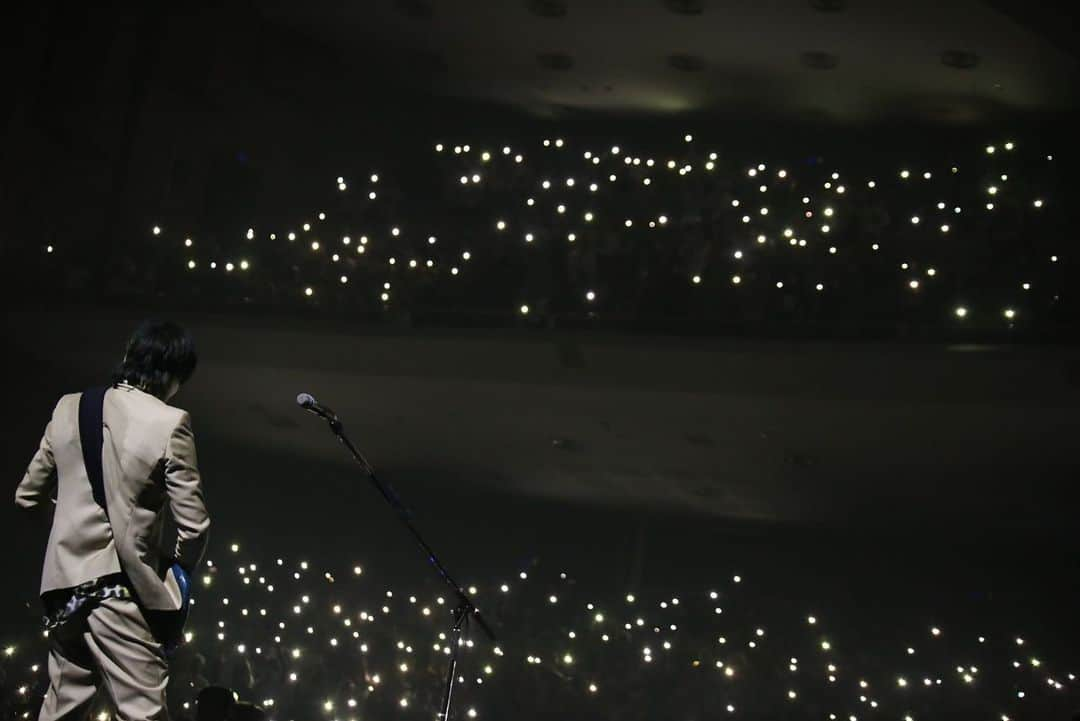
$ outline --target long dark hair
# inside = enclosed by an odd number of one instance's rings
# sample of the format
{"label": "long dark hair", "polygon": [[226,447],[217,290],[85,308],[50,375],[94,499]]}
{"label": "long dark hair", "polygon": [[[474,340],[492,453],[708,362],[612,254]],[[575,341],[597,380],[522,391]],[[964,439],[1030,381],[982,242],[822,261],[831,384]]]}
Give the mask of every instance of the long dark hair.
{"label": "long dark hair", "polygon": [[173,379],[183,384],[192,376],[197,364],[197,355],[193,339],[186,329],[170,321],[145,320],[138,326],[128,341],[123,360],[112,373],[112,384],[124,381],[142,389],[160,398],[164,398]]}

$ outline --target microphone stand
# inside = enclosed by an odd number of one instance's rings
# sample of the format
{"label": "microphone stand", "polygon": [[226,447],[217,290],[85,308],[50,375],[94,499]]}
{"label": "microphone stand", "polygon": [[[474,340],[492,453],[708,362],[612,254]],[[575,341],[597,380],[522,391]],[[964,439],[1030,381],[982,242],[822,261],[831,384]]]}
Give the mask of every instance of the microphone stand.
{"label": "microphone stand", "polygon": [[394,510],[426,555],[429,561],[457,599],[457,604],[453,612],[453,623],[451,631],[451,650],[441,710],[438,716],[441,721],[449,721],[454,681],[458,664],[458,657],[463,631],[467,626],[470,619],[474,619],[492,642],[496,641],[495,635],[467,594],[452,578],[412,522],[411,512],[405,507],[391,487],[378,479],[373,468],[347,437],[342,424],[336,415],[324,416],[318,414],[326,419],[331,430],[338,439],[349,451],[387,502]]}

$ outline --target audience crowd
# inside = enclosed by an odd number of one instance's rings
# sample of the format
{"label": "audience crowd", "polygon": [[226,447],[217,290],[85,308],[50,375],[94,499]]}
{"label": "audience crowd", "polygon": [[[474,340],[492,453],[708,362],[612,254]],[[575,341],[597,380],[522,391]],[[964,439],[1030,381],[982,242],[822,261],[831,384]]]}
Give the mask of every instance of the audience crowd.
{"label": "audience crowd", "polygon": [[[235,218],[228,227],[201,227],[197,219],[149,217],[141,234],[97,257],[106,296],[167,300],[211,307],[297,308],[414,322],[680,327],[704,332],[791,329],[905,333],[927,328],[949,336],[973,331],[1049,333],[1068,325],[1078,308],[1066,285],[1074,266],[1067,243],[1071,229],[1059,160],[1036,140],[1008,139],[960,149],[951,158],[927,157],[871,168],[857,156],[841,160],[753,157],[743,150],[721,152],[689,135],[654,153],[555,137],[504,145],[433,143],[426,160],[330,182],[323,207],[283,209],[271,219]],[[36,251],[38,263],[74,295],[89,288],[90,270],[79,265],[73,240],[60,240]]]}
{"label": "audience crowd", "polygon": [[[834,618],[794,607],[784,599],[757,591],[752,580],[735,575],[679,593],[647,588],[632,594],[588,591],[572,575],[538,564],[469,589],[498,637],[494,645],[473,625],[466,629],[454,697],[454,719],[609,719],[803,718],[848,721],[862,719],[1064,719],[1077,708],[1076,658],[1054,659],[1041,656],[1039,640],[1013,634],[978,614],[966,614],[948,625],[923,626],[921,617],[883,620],[870,635],[842,612]],[[435,583],[416,591],[386,589],[358,567],[328,570],[313,562],[260,558],[235,546],[221,559],[208,562],[196,580],[198,589],[185,642],[172,659],[169,697],[174,719],[433,719],[439,708],[449,659],[447,643],[454,600]],[[29,633],[7,641],[0,656],[0,712],[3,718],[34,718],[46,689],[46,638]],[[99,698],[93,718],[111,719],[107,698]]]}

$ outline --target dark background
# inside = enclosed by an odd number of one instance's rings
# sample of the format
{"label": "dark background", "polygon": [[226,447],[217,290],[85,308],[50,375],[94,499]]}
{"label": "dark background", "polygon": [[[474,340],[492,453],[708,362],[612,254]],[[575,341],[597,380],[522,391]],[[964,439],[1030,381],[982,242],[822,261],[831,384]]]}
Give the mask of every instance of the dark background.
{"label": "dark background", "polygon": [[[167,315],[191,327],[200,349],[200,370],[174,402],[192,412],[214,525],[211,558],[232,542],[347,565],[358,559],[388,586],[426,578],[425,561],[325,429],[293,405],[294,394],[307,390],[339,411],[360,447],[413,508],[431,542],[466,582],[510,575],[538,558],[606,591],[699,587],[740,572],[758,597],[795,614],[828,607],[851,621],[851,635],[883,625],[915,629],[954,619],[983,619],[1002,634],[1023,633],[1075,662],[1077,625],[1076,442],[1080,369],[1073,316],[1026,335],[886,328],[870,334],[723,328],[660,317],[633,332],[620,323],[538,328],[464,311],[425,323],[352,317],[340,308],[253,306],[188,296],[181,281],[134,293],[109,283],[117,259],[147,256],[146,229],[156,223],[208,235],[284,227],[325,202],[334,177],[382,171],[418,209],[430,207],[425,169],[433,142],[532,142],[551,136],[663,148],[691,131],[736,154],[748,148],[780,158],[830,158],[855,171],[978,148],[1005,135],[1056,149],[1061,228],[1073,228],[1072,128],[1076,120],[1076,23],[1037,4],[1008,2],[532,3],[380,2],[357,4],[227,3],[219,7],[70,8],[57,2],[19,8],[4,29],[9,101],[2,111],[0,221],[8,391],[0,469],[15,487],[58,396],[101,380],[119,358],[128,331],[147,314]],[[44,536],[9,503],[0,513],[8,538],[0,629],[14,631],[29,624]],[[63,247],[62,257],[42,265],[40,248]]]}

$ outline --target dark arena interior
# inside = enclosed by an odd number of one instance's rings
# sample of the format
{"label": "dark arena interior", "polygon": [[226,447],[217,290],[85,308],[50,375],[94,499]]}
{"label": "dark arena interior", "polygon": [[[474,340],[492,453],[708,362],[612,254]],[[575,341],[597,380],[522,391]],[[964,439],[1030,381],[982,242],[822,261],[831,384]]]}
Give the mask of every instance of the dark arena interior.
{"label": "dark arena interior", "polygon": [[[75,521],[11,502],[61,396],[108,383],[132,331],[144,319],[171,320],[190,331],[199,366],[169,404],[190,414],[211,528],[203,559],[190,570],[192,604],[180,646],[168,653],[168,718],[297,721],[601,720],[1068,721],[1080,718],[1080,460],[1080,309],[1076,138],[1080,15],[1072,5],[998,0],[398,0],[76,6],[48,0],[7,10],[0,204],[0,265],[7,378],[2,467],[8,482],[0,630],[0,713],[9,720],[48,718],[52,647],[39,590],[50,524]],[[108,681],[69,718],[143,721]],[[335,417],[385,486],[377,488],[334,435]],[[58,474],[59,489],[86,476]]]}

